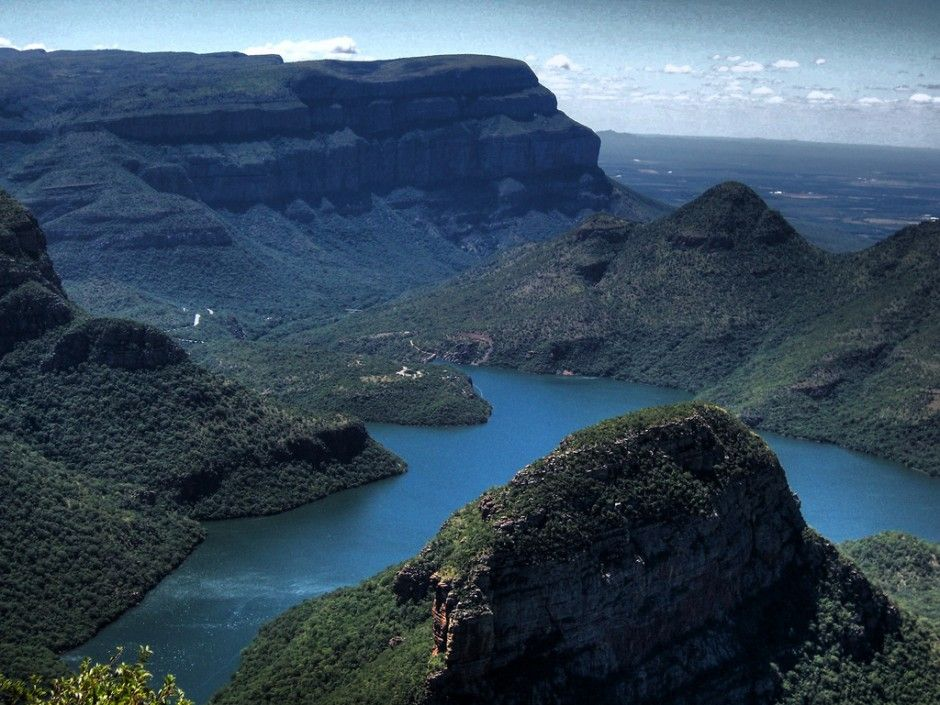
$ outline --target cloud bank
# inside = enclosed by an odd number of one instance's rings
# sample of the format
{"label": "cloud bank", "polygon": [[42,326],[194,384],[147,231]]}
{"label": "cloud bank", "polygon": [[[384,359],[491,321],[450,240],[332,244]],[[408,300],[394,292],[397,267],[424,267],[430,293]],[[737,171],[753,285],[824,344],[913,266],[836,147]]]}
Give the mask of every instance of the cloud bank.
{"label": "cloud bank", "polygon": [[248,47],[242,50],[246,54],[252,55],[271,54],[278,54],[287,62],[291,62],[320,59],[347,60],[361,60],[369,58],[360,54],[355,40],[351,37],[343,35],[331,38],[315,40],[292,40],[286,39],[276,43],[269,43]]}

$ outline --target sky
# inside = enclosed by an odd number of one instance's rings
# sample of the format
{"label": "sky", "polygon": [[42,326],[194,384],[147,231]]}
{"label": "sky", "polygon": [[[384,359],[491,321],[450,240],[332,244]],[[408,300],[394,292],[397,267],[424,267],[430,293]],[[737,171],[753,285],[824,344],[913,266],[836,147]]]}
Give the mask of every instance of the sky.
{"label": "sky", "polygon": [[393,2],[290,0],[149,0],[0,0],[0,46],[54,50],[116,48],[141,51],[238,51],[281,54],[285,60],[333,59],[364,60],[447,53],[478,53],[512,57],[528,62],[542,82],[557,94],[560,108],[588,127],[638,133],[750,137],[940,147],[940,0],[680,0],[601,2],[473,1]]}

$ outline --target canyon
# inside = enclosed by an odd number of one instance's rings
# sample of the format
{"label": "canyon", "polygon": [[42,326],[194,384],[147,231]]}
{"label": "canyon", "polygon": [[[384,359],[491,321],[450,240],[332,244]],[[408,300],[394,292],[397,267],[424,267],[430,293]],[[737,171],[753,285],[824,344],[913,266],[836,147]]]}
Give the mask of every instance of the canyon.
{"label": "canyon", "polygon": [[207,304],[235,314],[245,327],[264,330],[272,319],[329,316],[450,275],[502,246],[550,236],[586,213],[607,209],[633,219],[648,219],[666,208],[611,182],[597,166],[599,137],[558,110],[556,100],[523,62],[486,56],[445,56],[370,62],[282,62],[280,57],[221,54],[0,51],[0,182],[29,207],[46,230],[58,268],[84,305],[103,313],[140,313],[99,294],[103,281],[130,291],[161,312],[146,311],[156,323],[174,307]]}

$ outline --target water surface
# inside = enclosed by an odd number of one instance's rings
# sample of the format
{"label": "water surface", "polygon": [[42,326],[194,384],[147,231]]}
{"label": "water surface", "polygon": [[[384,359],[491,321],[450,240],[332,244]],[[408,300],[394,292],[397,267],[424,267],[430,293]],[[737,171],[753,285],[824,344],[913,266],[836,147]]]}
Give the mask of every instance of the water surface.
{"label": "water surface", "polygon": [[[373,436],[408,461],[408,474],[341,493],[296,510],[272,517],[215,522],[207,525],[207,538],[178,570],[161,582],[141,603],[72,654],[104,660],[117,644],[149,644],[156,652],[151,664],[155,673],[173,672],[187,694],[201,704],[226,681],[237,665],[239,654],[261,625],[301,600],[356,582],[415,554],[453,511],[492,486],[507,481],[520,467],[553,449],[565,434],[603,419],[637,408],[683,400],[689,395],[673,390],[610,380],[529,375],[492,369],[470,369],[473,380],[495,409],[488,425],[466,428],[419,428],[370,424]],[[888,529],[900,529],[940,541],[940,482],[877,459],[833,446],[768,435],[768,439],[782,461],[794,490],[800,495],[806,520],[835,542]]]}

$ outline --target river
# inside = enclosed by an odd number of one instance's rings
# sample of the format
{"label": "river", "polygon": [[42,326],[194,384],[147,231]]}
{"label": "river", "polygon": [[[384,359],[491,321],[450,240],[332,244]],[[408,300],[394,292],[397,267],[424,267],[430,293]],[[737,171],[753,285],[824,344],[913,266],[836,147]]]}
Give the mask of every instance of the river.
{"label": "river", "polygon": [[[262,624],[302,600],[360,580],[415,554],[453,511],[492,486],[506,482],[520,467],[552,450],[567,433],[630,410],[689,398],[679,391],[612,380],[531,375],[496,369],[468,369],[481,393],[494,405],[491,421],[479,427],[425,428],[369,424],[372,436],[408,461],[407,474],[344,492],[277,516],[208,523],[206,539],[180,568],[165,579],[138,605],[68,656],[73,660],[85,655],[104,661],[117,645],[149,644],[156,652],[150,666],[155,673],[173,672],[188,696],[203,704],[227,680],[238,664],[239,654]],[[764,434],[780,458],[793,489],[799,494],[806,521],[835,542],[888,529],[899,529],[936,541],[940,540],[940,482],[877,458],[833,446]]]}

